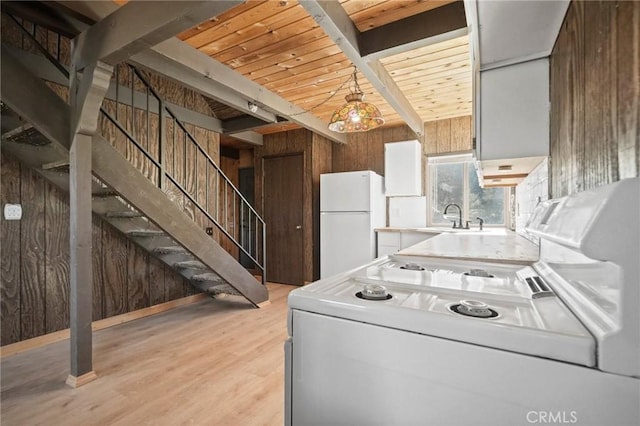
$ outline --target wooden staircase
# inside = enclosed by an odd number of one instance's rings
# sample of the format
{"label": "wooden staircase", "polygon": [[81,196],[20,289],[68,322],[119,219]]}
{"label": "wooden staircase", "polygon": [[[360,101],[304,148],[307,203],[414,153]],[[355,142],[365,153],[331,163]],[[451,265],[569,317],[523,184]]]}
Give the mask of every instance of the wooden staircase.
{"label": "wooden staircase", "polygon": [[[257,307],[268,301],[268,292],[264,283],[259,281],[198,225],[157,186],[137,169],[100,135],[95,135],[92,142],[92,209],[96,214],[122,232],[130,239],[189,280],[194,287],[209,294],[229,293],[241,295]],[[12,84],[2,84],[2,149],[33,169],[62,190],[69,191],[69,106],[16,59],[2,46],[2,70],[3,80]]]}

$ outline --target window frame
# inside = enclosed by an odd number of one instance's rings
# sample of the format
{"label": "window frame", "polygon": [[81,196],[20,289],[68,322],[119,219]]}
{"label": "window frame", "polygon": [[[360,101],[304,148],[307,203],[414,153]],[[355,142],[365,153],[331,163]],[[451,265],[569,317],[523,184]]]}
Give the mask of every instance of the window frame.
{"label": "window frame", "polygon": [[[434,222],[432,216],[433,206],[437,205],[435,197],[433,182],[435,181],[436,166],[443,164],[463,163],[463,201],[461,206],[462,210],[463,227],[467,221],[477,225],[477,221],[473,220],[469,218],[470,208],[470,196],[469,173],[477,173],[477,166],[476,162],[470,154],[462,154],[460,155],[448,155],[429,157],[426,162],[427,174],[427,195],[428,199],[427,224],[430,227],[452,227],[451,219],[446,222]],[[508,187],[503,187],[503,223],[499,224],[489,224],[485,222],[484,227],[501,228],[508,228],[510,221],[509,207],[510,191]]]}

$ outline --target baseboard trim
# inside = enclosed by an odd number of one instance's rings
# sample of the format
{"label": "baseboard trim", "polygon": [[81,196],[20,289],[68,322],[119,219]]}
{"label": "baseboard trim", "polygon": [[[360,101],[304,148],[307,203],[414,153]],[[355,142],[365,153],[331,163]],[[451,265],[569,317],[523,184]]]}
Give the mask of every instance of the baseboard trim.
{"label": "baseboard trim", "polygon": [[[167,311],[182,306],[194,303],[207,298],[209,296],[203,293],[185,297],[149,307],[123,314],[92,322],[92,329],[94,332],[117,325]],[[22,341],[0,347],[0,359],[67,339],[70,337],[70,329],[65,329]]]}
{"label": "baseboard trim", "polygon": [[93,371],[89,372],[77,377],[70,375],[67,378],[65,383],[69,386],[73,388],[77,388],[86,384],[94,380],[99,376]]}

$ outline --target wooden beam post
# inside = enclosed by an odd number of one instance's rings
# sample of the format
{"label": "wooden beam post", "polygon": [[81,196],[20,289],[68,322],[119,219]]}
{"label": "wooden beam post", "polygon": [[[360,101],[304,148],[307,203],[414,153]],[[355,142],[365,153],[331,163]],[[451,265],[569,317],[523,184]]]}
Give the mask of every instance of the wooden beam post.
{"label": "wooden beam post", "polygon": [[92,366],[92,222],[91,192],[92,174],[92,137],[97,129],[99,109],[108,88],[113,70],[112,66],[98,62],[85,67],[81,79],[74,64],[71,65],[70,82],[70,99],[71,103],[70,126],[71,147],[70,152],[70,319],[70,373],[65,383],[76,388],[97,378]]}

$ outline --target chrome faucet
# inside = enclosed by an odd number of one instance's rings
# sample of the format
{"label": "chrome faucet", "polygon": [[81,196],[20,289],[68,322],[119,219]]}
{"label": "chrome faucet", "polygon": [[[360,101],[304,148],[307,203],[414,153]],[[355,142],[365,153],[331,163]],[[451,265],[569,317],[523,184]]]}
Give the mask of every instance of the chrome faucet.
{"label": "chrome faucet", "polygon": [[443,215],[447,215],[448,208],[452,206],[457,208],[459,212],[459,226],[456,226],[456,223],[454,219],[453,223],[453,228],[455,229],[459,228],[460,229],[469,229],[468,222],[466,228],[463,226],[462,221],[462,211],[459,205],[452,203],[451,203],[446,206],[444,210]]}
{"label": "chrome faucet", "polygon": [[484,219],[480,217],[476,217],[476,218],[479,222],[479,230],[482,231],[483,229],[483,227]]}

